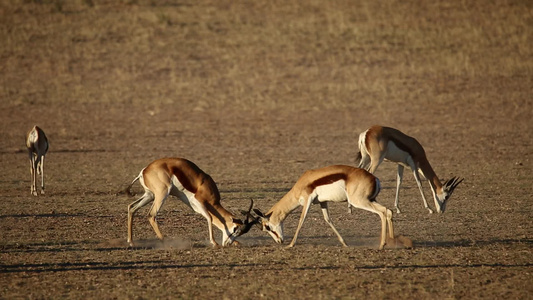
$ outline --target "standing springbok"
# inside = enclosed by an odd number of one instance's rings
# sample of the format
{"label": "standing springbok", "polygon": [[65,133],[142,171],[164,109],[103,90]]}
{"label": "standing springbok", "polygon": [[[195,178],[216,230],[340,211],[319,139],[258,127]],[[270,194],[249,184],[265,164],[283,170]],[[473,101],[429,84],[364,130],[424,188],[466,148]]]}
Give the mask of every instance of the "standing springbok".
{"label": "standing springbok", "polygon": [[41,191],[40,193],[44,195],[45,191],[44,180],[44,159],[49,147],[48,140],[43,130],[37,126],[35,126],[26,134],[26,144],[28,151],[31,166],[30,170],[31,176],[31,194],[37,197],[37,174],[41,174]]}
{"label": "standing springbok", "polygon": [[299,206],[303,206],[297,229],[291,242],[288,247],[294,246],[303,223],[312,203],[319,203],[325,220],[335,233],[343,246],[347,246],[342,237],[336,229],[330,219],[328,209],[328,202],[343,202],[348,201],[349,205],[376,213],[381,217],[381,237],[379,249],[383,249],[386,243],[386,234],[388,226],[389,237],[393,238],[394,234],[392,222],[392,211],[376,202],[376,198],[380,191],[380,180],[365,170],[345,165],[335,165],[327,167],[306,171],[297,181],[290,191],[265,214],[254,208],[254,212],[258,215],[262,230],[268,232],[277,243],[283,243],[283,223],[287,216]]}
{"label": "standing springbok", "polygon": [[[158,238],[162,240],[163,238],[156,221],[156,217],[168,195],[176,196],[195,211],[207,219],[210,243],[215,247],[219,247],[213,236],[212,223],[222,231],[222,246],[229,246],[237,237],[247,232],[254,223],[247,218],[244,222],[236,217],[221,205],[219,191],[212,178],[191,161],[181,158],[162,158],[154,161],[141,171],[127,188],[128,192],[138,179],[144,190],[144,195],[135,201],[128,205],[128,235],[127,242],[133,246],[132,237],[132,224],[133,216],[137,210],[149,203],[153,202],[150,210],[148,219]],[[253,205],[253,201],[248,211],[242,213],[248,215]]]}
{"label": "standing springbok", "polygon": [[454,177],[446,181],[442,184],[430,164],[423,148],[417,140],[403,133],[397,129],[375,125],[359,135],[359,152],[358,157],[360,160],[359,167],[364,168],[373,174],[384,159],[398,164],[395,202],[395,206],[397,213],[401,212],[399,206],[399,190],[403,176],[404,167],[409,167],[412,171],[421,194],[425,208],[431,213],[434,211],[429,208],[423,192],[419,174],[425,179],[427,179],[431,187],[437,212],[442,213],[445,211],[447,202],[455,189],[464,179]]}

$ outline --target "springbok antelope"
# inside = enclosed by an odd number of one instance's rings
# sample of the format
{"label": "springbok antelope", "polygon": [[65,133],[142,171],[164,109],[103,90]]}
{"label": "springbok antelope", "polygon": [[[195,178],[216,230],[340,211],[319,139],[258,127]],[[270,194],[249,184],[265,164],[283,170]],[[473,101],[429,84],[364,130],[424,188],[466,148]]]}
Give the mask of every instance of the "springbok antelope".
{"label": "springbok antelope", "polygon": [[[133,216],[137,210],[149,203],[153,202],[150,210],[148,219],[158,238],[162,240],[163,238],[156,221],[156,217],[168,195],[176,196],[195,211],[207,219],[210,243],[215,247],[219,247],[213,236],[212,223],[222,231],[222,245],[227,246],[233,243],[237,237],[249,231],[254,222],[249,222],[248,216],[244,222],[225,209],[220,202],[220,195],[217,187],[212,178],[191,161],[181,158],[162,158],[154,161],[144,168],[128,187],[128,192],[136,181],[140,182],[145,191],[143,196],[128,205],[128,243],[133,246],[132,239],[132,224]],[[253,200],[248,211],[242,213],[248,215],[253,205]]]}
{"label": "springbok antelope", "polygon": [[392,222],[392,211],[376,202],[376,198],[380,191],[380,180],[365,170],[345,165],[334,165],[322,168],[306,171],[297,181],[290,191],[265,214],[257,209],[253,210],[259,217],[257,221],[263,230],[270,234],[277,243],[283,243],[283,223],[287,216],[299,206],[303,206],[297,229],[291,242],[287,247],[294,247],[300,230],[312,203],[320,204],[324,218],[335,233],[343,246],[347,246],[342,237],[336,229],[330,219],[328,209],[328,202],[341,202],[348,201],[349,205],[376,213],[381,217],[381,239],[379,249],[383,249],[386,242],[386,234],[388,226],[389,237],[393,238],[394,234]]}
{"label": "springbok antelope", "polygon": [[417,140],[403,133],[397,129],[375,125],[359,135],[359,150],[358,159],[360,159],[359,167],[365,169],[374,174],[378,167],[384,159],[398,164],[395,202],[395,206],[397,213],[401,212],[399,206],[399,190],[403,176],[404,167],[409,167],[412,171],[421,194],[425,208],[428,209],[429,213],[433,213],[433,210],[429,207],[423,192],[419,174],[429,182],[432,191],[436,209],[438,213],[442,213],[446,210],[446,205],[456,187],[465,179],[454,177],[446,181],[442,184],[430,164],[423,148]]}
{"label": "springbok antelope", "polygon": [[44,159],[49,147],[48,140],[43,130],[37,126],[35,126],[26,134],[26,144],[28,151],[31,166],[30,170],[31,174],[31,194],[37,197],[37,174],[41,174],[41,194],[45,194],[44,177]]}

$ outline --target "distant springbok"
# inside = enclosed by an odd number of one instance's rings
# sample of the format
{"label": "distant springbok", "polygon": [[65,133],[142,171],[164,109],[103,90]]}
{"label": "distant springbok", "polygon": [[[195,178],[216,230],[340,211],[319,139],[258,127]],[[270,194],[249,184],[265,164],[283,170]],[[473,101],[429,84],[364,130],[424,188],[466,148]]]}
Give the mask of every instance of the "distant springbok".
{"label": "distant springbok", "polygon": [[364,168],[373,174],[384,159],[398,164],[396,189],[395,206],[397,213],[400,213],[399,202],[399,190],[402,180],[404,167],[409,167],[412,171],[421,194],[425,208],[431,213],[434,213],[429,207],[423,192],[419,174],[425,179],[427,179],[431,187],[437,212],[442,213],[445,211],[447,202],[455,189],[464,179],[454,177],[446,181],[442,184],[428,161],[424,150],[420,143],[415,139],[393,128],[376,125],[370,128],[359,135],[359,150],[358,157],[360,160],[359,167]]}
{"label": "distant springbok", "polygon": [[389,238],[394,238],[392,219],[392,211],[375,201],[380,191],[380,181],[366,170],[344,165],[335,165],[327,167],[306,171],[297,181],[288,193],[280,200],[265,214],[257,209],[253,211],[259,216],[258,221],[262,230],[267,232],[278,243],[283,243],[283,223],[287,216],[299,206],[303,207],[296,231],[292,240],[288,247],[294,246],[303,223],[312,203],[320,204],[325,221],[335,233],[343,246],[347,246],[342,237],[336,229],[330,219],[328,209],[328,202],[347,202],[351,206],[379,214],[381,221],[381,238],[379,249],[383,249],[386,243],[388,227]]}
{"label": "distant springbok", "polygon": [[[237,218],[220,204],[220,196],[218,188],[212,178],[191,161],[181,158],[164,158],[155,160],[142,170],[139,175],[135,178],[127,189],[129,191],[134,182],[139,181],[145,191],[143,196],[128,205],[128,233],[127,242],[132,246],[132,225],[133,217],[136,211],[147,204],[152,203],[148,219],[158,238],[162,240],[163,236],[158,228],[156,217],[166,198],[170,195],[177,197],[196,212],[206,218],[208,225],[209,239],[214,248],[219,246],[213,237],[212,223],[222,231],[222,245],[227,246],[233,243],[237,237],[249,231],[256,221],[249,222],[248,217],[243,221]],[[253,200],[248,211],[241,212],[249,217],[253,204]]]}
{"label": "distant springbok", "polygon": [[37,178],[37,174],[41,174],[41,194],[45,194],[44,177],[44,159],[49,147],[48,140],[43,130],[37,126],[35,126],[26,134],[26,144],[28,151],[31,167],[30,171],[31,173],[31,194],[37,197],[37,189],[36,184]]}

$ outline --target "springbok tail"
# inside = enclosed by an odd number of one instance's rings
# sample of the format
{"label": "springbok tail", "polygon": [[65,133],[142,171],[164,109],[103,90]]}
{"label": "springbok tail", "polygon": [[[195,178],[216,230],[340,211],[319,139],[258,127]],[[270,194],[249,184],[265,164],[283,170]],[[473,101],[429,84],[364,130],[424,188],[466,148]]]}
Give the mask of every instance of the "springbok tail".
{"label": "springbok tail", "polygon": [[136,195],[131,190],[131,189],[134,183],[136,182],[142,177],[143,171],[141,171],[137,177],[127,186],[123,189],[118,191],[117,194],[117,195],[122,194],[126,194],[131,197]]}
{"label": "springbok tail", "polygon": [[381,188],[380,180],[376,177],[375,178],[376,185],[373,193],[373,195],[369,198],[373,200],[371,201],[375,201],[376,198],[380,192]]}

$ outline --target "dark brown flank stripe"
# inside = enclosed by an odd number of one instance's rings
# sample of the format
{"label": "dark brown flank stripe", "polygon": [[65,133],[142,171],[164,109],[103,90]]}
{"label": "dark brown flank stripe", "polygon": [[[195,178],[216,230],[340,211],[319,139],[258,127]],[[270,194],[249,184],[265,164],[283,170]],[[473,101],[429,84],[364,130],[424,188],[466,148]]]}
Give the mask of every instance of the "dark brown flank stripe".
{"label": "dark brown flank stripe", "polygon": [[[170,167],[165,162],[165,167],[168,168],[169,172],[177,177],[178,181],[182,184],[185,189],[194,194],[199,200],[202,199],[206,201],[204,204],[209,212],[222,223],[225,225],[226,221],[220,210],[226,210],[221,206],[219,205],[220,195],[217,187],[211,177],[200,169],[197,165],[190,161],[183,159],[181,165],[185,166],[180,169],[180,165],[174,165]],[[233,217],[234,216],[229,213]]]}
{"label": "dark brown flank stripe", "polygon": [[369,150],[369,135],[372,135],[371,139],[372,138],[377,140],[379,136],[383,135],[384,131],[388,131],[394,133],[389,135],[389,141],[392,141],[398,148],[407,153],[412,157],[415,158],[415,154],[410,151],[412,149],[395,137],[396,135],[400,135],[407,139],[412,140],[413,144],[415,144],[419,147],[423,149],[417,140],[407,135],[400,131],[393,128],[387,127],[382,127],[378,128],[374,127],[366,133],[367,135],[365,141],[366,146]]}
{"label": "dark brown flank stripe", "polygon": [[[184,173],[180,168],[176,167],[171,167],[170,170],[171,174],[173,174],[177,177],[178,181],[182,184],[185,189],[194,194],[197,192],[197,188],[193,182],[191,182],[191,178]],[[202,172],[198,172],[199,175]]]}
{"label": "dark brown flank stripe", "polygon": [[[394,138],[390,138],[390,141],[394,142],[398,148],[405,152],[407,152],[410,156],[414,158],[416,156],[409,150],[411,149],[404,144],[398,139]],[[415,141],[416,143],[416,140]]]}
{"label": "dark brown flank stripe", "polygon": [[343,173],[335,173],[320,178],[314,181],[309,184],[309,188],[310,188],[312,192],[317,187],[323,185],[331,184],[332,183],[341,180],[346,180],[347,175]]}

